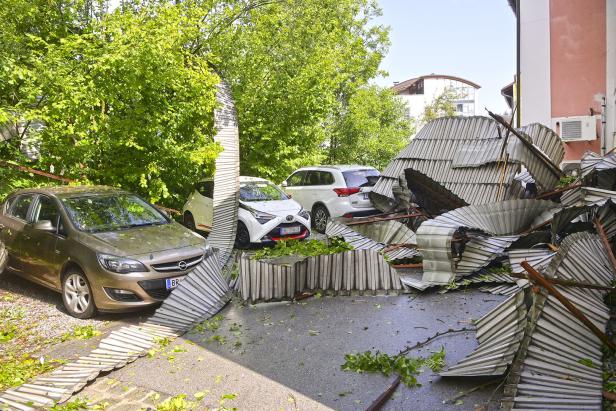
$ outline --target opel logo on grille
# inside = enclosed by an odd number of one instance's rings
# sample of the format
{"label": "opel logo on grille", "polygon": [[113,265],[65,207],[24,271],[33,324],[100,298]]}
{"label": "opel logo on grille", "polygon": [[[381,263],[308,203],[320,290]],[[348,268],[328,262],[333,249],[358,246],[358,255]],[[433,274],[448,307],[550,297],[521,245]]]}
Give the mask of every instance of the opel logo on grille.
{"label": "opel logo on grille", "polygon": [[181,261],[178,263],[179,269],[183,271],[187,269],[187,263],[185,261]]}
{"label": "opel logo on grille", "polygon": [[287,222],[288,220],[289,222],[293,220],[293,216],[291,215],[287,215],[286,218]]}

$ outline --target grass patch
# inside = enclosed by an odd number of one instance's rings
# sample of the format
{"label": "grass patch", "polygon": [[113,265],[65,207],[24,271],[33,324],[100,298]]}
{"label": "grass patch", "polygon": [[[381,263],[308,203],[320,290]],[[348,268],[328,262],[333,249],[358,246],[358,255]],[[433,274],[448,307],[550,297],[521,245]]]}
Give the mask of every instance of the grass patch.
{"label": "grass patch", "polygon": [[270,248],[264,248],[255,252],[252,258],[258,260],[275,258],[292,255],[307,256],[312,256],[333,254],[353,250],[353,246],[341,239],[335,237],[330,239],[329,243],[317,240],[285,240],[277,242],[275,246]]}

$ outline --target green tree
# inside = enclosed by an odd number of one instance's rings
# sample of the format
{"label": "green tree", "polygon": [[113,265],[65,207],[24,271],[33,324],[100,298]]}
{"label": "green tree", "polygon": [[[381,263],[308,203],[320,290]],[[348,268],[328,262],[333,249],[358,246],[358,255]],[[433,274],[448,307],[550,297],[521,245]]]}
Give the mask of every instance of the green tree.
{"label": "green tree", "polygon": [[[154,201],[166,199],[167,203],[178,206],[185,199],[186,189],[207,170],[211,170],[218,150],[212,139],[214,132],[212,114],[215,103],[215,85],[219,80],[204,57],[195,55],[187,46],[201,35],[198,15],[194,10],[172,5],[164,5],[121,10],[93,20],[77,33],[64,33],[60,41],[51,42],[46,38],[27,35],[41,50],[36,58],[20,64],[28,73],[24,78],[18,94],[19,99],[10,108],[26,126],[34,119],[45,125],[39,132],[31,128],[27,131],[40,141],[40,158],[36,167],[48,170],[52,168],[70,177],[90,182],[118,186],[142,193]],[[2,151],[17,159],[20,139],[11,139]]]}
{"label": "green tree", "polygon": [[455,104],[456,100],[460,99],[462,95],[460,91],[452,87],[447,87],[443,92],[435,97],[434,98],[431,103],[426,106],[422,115],[419,120],[421,124],[425,124],[437,118],[457,115],[456,106]]}
{"label": "green tree", "polygon": [[355,164],[370,165],[381,170],[390,162],[409,141],[415,130],[413,120],[405,118],[406,108],[405,104],[388,89],[375,86],[361,88],[351,96],[345,112],[335,119],[331,128],[327,153],[327,161],[331,164]]}
{"label": "green tree", "polygon": [[254,10],[242,16],[240,24],[216,40],[213,53],[221,58],[217,63],[224,77],[231,81],[240,121],[241,161],[242,173],[268,177],[278,182],[285,178],[294,168],[310,164],[318,164],[326,158],[327,152],[324,147],[328,139],[328,124],[342,113],[350,97],[378,73],[378,67],[388,45],[387,31],[384,27],[368,24],[380,12],[374,1],[364,0],[282,0]]}

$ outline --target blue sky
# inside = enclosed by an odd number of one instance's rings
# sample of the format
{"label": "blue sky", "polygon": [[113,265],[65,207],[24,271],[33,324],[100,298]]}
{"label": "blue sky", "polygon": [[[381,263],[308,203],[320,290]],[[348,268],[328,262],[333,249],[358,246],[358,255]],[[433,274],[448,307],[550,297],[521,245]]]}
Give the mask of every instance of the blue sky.
{"label": "blue sky", "polygon": [[390,26],[390,36],[391,46],[388,54],[382,63],[381,68],[389,73],[389,77],[376,79],[376,83],[383,86],[391,86],[394,81],[401,81],[421,75],[433,73],[455,75],[465,78],[481,85],[479,94],[481,115],[486,107],[495,112],[501,113],[508,109],[500,93],[501,88],[512,81],[515,70],[515,17],[506,0],[377,0],[384,14],[374,23]]}

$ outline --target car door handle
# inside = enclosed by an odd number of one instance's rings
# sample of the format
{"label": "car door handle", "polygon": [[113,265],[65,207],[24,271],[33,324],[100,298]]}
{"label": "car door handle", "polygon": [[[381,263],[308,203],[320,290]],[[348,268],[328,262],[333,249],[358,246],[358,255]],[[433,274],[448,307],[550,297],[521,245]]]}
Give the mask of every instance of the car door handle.
{"label": "car door handle", "polygon": [[23,238],[26,240],[30,240],[31,238],[29,235],[23,234]]}

